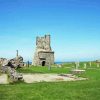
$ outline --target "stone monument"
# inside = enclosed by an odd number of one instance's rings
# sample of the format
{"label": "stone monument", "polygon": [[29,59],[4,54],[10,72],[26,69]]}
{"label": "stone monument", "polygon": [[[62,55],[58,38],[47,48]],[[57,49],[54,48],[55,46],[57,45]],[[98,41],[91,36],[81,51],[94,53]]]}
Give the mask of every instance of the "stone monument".
{"label": "stone monument", "polygon": [[12,59],[10,59],[11,64],[16,67],[23,67],[24,66],[23,57],[18,54],[18,50],[16,50],[16,57]]}
{"label": "stone monument", "polygon": [[36,40],[36,50],[34,55],[34,59],[33,60],[32,65],[37,66],[48,66],[54,64],[54,51],[52,51],[50,44],[50,35],[46,35],[43,37],[37,37]]}

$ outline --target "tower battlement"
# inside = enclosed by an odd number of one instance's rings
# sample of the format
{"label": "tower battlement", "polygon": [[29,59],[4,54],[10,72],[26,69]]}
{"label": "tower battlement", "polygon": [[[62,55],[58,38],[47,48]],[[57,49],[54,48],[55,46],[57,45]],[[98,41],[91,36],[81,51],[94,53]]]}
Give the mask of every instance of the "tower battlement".
{"label": "tower battlement", "polygon": [[47,51],[51,51],[50,40],[50,35],[46,35],[43,37],[37,37],[36,40],[36,49],[39,49]]}

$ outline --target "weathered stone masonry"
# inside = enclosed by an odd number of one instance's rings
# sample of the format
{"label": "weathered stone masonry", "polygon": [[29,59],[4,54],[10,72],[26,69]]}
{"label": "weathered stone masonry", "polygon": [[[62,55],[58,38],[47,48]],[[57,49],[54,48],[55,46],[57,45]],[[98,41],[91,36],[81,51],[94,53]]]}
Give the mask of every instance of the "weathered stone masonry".
{"label": "weathered stone masonry", "polygon": [[43,37],[37,37],[36,40],[36,50],[34,55],[33,64],[35,66],[40,66],[38,65],[43,66],[47,66],[53,64],[54,64],[54,53],[51,48],[50,43],[50,35],[46,35]]}

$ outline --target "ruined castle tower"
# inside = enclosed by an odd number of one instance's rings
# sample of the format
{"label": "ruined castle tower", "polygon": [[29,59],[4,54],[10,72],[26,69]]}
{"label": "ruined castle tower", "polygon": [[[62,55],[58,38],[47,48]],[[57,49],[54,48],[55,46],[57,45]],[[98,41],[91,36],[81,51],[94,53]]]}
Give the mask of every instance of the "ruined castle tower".
{"label": "ruined castle tower", "polygon": [[35,66],[40,66],[38,65],[43,66],[47,66],[53,64],[54,64],[54,53],[51,48],[50,43],[50,35],[46,35],[43,37],[37,37],[36,40],[36,50],[34,56],[34,58],[32,64]]}

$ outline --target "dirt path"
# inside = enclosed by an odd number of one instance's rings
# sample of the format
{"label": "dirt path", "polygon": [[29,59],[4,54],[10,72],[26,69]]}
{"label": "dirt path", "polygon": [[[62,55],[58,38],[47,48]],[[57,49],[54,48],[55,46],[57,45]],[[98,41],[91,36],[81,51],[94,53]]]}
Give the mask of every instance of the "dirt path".
{"label": "dirt path", "polygon": [[8,74],[4,74],[0,75],[0,84],[8,84],[7,75]]}
{"label": "dirt path", "polygon": [[86,78],[79,78],[71,74],[66,74],[62,75],[58,74],[23,74],[24,81],[27,83],[41,82],[43,81],[48,82],[61,81],[73,81],[82,80],[86,80]]}
{"label": "dirt path", "polygon": [[[75,76],[71,74],[23,74],[23,78],[25,83],[29,83],[40,82],[44,82],[42,81],[49,82],[53,82],[58,81],[56,82],[63,81],[73,81],[82,80],[86,80],[86,78],[80,78]],[[0,84],[8,84],[7,77],[7,75],[6,74],[2,74],[0,77]]]}

